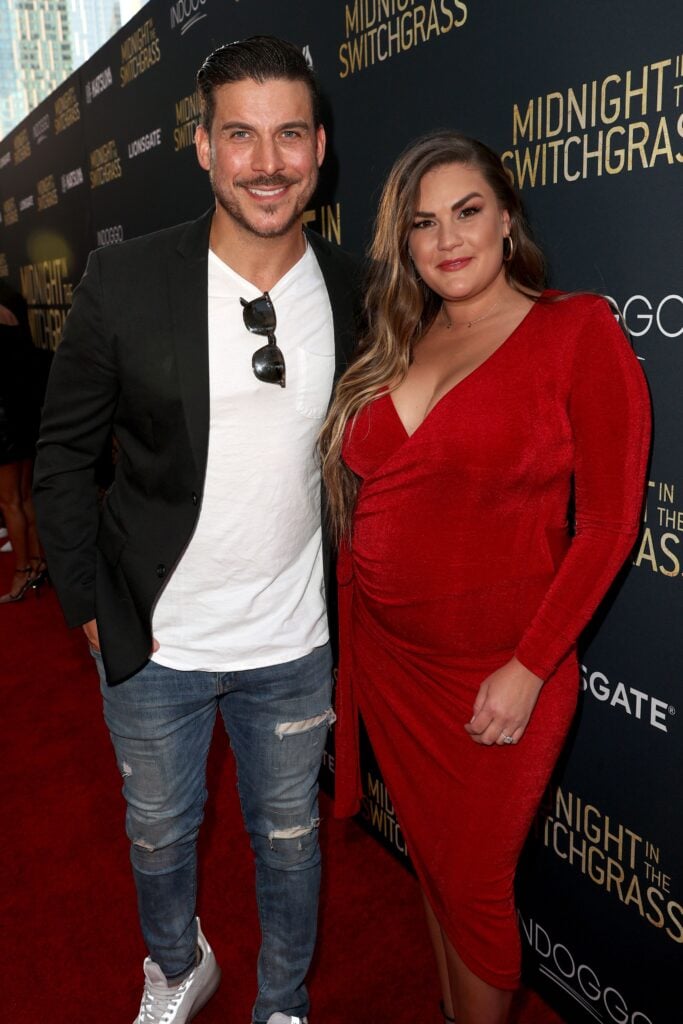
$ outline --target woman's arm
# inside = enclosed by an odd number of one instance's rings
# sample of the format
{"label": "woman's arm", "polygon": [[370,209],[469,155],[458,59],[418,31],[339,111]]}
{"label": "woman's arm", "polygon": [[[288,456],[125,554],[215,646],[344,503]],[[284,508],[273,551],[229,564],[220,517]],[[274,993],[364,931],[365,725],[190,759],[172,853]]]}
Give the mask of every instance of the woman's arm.
{"label": "woman's arm", "polygon": [[[601,601],[636,540],[641,515],[651,427],[650,403],[643,372],[605,300],[596,299],[589,307],[579,331],[572,371],[568,410],[575,446],[575,535],[551,585],[519,643],[513,659],[485,680],[475,706],[474,720],[465,728],[481,743],[498,742],[500,734],[521,738],[542,685],[573,645]],[[566,315],[573,315],[569,303]]]}

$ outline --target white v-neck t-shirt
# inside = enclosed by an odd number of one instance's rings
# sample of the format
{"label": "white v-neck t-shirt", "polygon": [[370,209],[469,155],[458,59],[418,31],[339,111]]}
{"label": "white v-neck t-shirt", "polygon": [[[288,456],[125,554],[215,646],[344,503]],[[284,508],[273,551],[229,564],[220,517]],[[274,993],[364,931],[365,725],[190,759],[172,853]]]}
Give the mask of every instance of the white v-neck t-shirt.
{"label": "white v-neck t-shirt", "polygon": [[195,532],[157,602],[153,616],[153,634],[160,644],[153,661],[180,670],[230,671],[262,667],[297,659],[329,639],[324,600],[319,465],[314,446],[332,390],[335,363],[332,313],[325,283],[310,245],[303,256],[269,292],[277,315],[276,340],[286,359],[286,388],[257,380],[251,367],[252,353],[268,340],[249,332],[244,325],[240,297],[250,300],[262,294],[210,251],[208,281],[210,416],[208,458],[203,499]]}

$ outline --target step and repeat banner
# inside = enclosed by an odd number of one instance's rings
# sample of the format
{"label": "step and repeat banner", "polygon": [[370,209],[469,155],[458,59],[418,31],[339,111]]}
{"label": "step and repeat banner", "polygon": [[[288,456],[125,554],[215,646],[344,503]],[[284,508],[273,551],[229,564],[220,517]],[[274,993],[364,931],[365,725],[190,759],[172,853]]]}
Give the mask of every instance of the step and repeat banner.
{"label": "step and repeat banner", "polygon": [[[576,726],[527,846],[518,884],[526,977],[569,1023],[668,1024],[683,1019],[679,980],[683,954],[683,830],[679,791],[683,775],[683,544],[683,399],[683,283],[681,279],[681,182],[683,175],[683,49],[679,4],[670,0],[649,3],[457,0],[154,0],[0,144],[0,274],[25,295],[36,346],[54,351],[89,251],[198,215],[212,202],[207,180],[196,164],[192,137],[199,117],[194,75],[205,54],[221,43],[255,33],[274,33],[297,42],[315,67],[327,98],[330,147],[316,200],[306,216],[310,226],[349,249],[361,251],[368,241],[379,187],[394,158],[411,137],[447,125],[481,138],[498,151],[522,192],[535,232],[549,258],[554,286],[607,293],[621,306],[650,385],[655,411],[655,438],[642,531],[631,560],[582,645],[582,696]],[[388,794],[366,742],[363,773],[366,794],[360,819],[408,866],[409,854]],[[329,748],[323,775],[334,778],[334,751]]]}

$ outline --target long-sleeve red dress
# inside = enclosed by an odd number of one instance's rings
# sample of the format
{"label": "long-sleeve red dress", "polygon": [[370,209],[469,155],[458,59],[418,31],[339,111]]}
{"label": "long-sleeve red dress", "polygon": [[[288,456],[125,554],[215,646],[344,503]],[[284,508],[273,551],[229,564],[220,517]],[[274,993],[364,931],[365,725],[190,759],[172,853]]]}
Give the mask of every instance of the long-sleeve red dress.
{"label": "long-sleeve red dress", "polygon": [[[445,395],[409,437],[388,393],[364,407],[347,429],[342,458],[361,479],[350,547],[339,553],[340,657],[336,764],[337,814],[354,813],[360,797],[356,714],[360,710],[423,888],[451,944],[474,974],[498,988],[513,988],[519,981],[520,945],[513,904],[513,880],[521,848],[570,725],[579,691],[575,642],[634,544],[639,522],[650,433],[649,399],[642,370],[606,302],[593,295],[537,302],[512,334],[486,361]],[[479,746],[464,732],[481,682],[513,656],[545,681],[525,734],[517,745]]]}

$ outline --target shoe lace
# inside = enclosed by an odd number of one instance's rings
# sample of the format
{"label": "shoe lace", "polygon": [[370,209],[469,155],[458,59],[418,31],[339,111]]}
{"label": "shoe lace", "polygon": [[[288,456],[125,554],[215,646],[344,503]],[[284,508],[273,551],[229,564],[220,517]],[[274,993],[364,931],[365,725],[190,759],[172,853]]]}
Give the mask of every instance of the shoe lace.
{"label": "shoe lace", "polygon": [[138,1018],[139,1024],[170,1024],[174,1019],[175,1013],[194,978],[195,970],[193,970],[183,981],[180,985],[172,989],[146,980]]}

